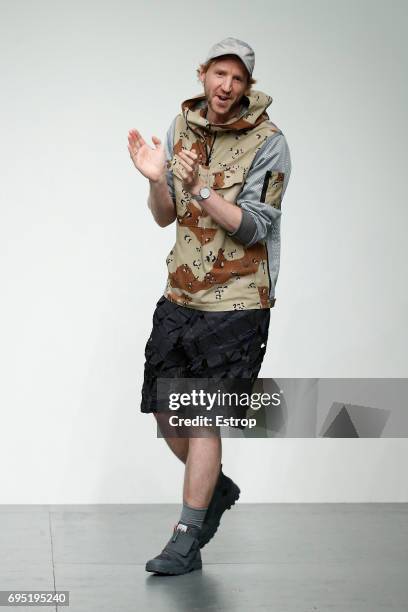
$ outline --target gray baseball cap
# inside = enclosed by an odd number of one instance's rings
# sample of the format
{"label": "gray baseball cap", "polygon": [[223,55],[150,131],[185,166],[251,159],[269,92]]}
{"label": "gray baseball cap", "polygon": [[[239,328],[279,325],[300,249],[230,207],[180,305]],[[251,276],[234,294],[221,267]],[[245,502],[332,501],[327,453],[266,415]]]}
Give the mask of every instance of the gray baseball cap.
{"label": "gray baseball cap", "polygon": [[223,55],[232,54],[238,56],[244,64],[251,76],[253,72],[255,61],[255,54],[253,50],[246,42],[232,37],[228,37],[212,46],[206,59],[205,63],[212,59],[219,57]]}

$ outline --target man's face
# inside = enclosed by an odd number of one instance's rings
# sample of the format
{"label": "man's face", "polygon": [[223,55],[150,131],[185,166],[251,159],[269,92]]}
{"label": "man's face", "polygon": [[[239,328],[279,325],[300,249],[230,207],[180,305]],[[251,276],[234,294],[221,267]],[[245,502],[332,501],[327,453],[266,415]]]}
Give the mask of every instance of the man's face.
{"label": "man's face", "polygon": [[206,73],[201,70],[200,79],[204,86],[204,92],[206,96],[208,104],[208,113],[207,117],[210,122],[219,123],[223,123],[229,120],[237,112],[240,100],[247,88],[247,72],[242,62],[237,58],[221,58],[210,65]]}

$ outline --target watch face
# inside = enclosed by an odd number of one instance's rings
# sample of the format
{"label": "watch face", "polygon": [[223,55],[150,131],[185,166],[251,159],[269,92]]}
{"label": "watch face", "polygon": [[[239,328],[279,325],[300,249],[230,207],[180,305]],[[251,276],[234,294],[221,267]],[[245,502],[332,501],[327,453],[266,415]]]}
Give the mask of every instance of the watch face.
{"label": "watch face", "polygon": [[210,189],[207,187],[202,187],[200,190],[200,195],[203,199],[207,199],[210,195]]}

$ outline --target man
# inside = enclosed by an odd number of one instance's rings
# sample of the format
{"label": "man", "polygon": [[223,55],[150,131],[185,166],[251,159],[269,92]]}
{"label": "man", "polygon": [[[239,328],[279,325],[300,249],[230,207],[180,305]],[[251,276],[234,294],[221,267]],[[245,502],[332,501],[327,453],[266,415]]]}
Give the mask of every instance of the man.
{"label": "man", "polygon": [[[291,171],[290,153],[283,133],[269,119],[266,110],[273,98],[259,91],[252,91],[255,56],[249,44],[234,38],[227,38],[212,47],[205,61],[197,71],[205,93],[186,100],[168,130],[165,148],[157,137],[152,137],[154,148],[149,147],[137,130],[130,130],[128,150],[135,166],[149,180],[150,190],[148,203],[155,221],[163,228],[177,219],[176,243],[167,257],[168,277],[164,294],[158,302],[153,318],[153,328],[145,350],[145,375],[142,393],[142,412],[153,412],[162,431],[166,432],[157,391],[158,378],[232,378],[250,381],[251,388],[257,376],[266,350],[271,306],[275,304],[275,287],[279,269],[281,203]],[[182,574],[202,567],[200,550],[213,536],[219,526],[221,515],[237,501],[240,491],[238,486],[222,472],[220,435],[211,427],[202,435],[182,438],[165,434],[167,445],[185,465],[182,513],[172,536],[161,553],[147,563],[146,571],[167,574]]]}

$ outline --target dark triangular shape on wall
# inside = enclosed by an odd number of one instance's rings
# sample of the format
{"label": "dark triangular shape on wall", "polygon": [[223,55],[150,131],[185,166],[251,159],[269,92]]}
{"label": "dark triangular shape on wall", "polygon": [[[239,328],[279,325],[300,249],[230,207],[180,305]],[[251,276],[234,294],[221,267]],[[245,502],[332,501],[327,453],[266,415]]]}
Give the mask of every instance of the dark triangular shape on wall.
{"label": "dark triangular shape on wall", "polygon": [[343,438],[358,438],[359,436],[357,431],[355,427],[344,404],[342,408],[330,425],[326,431],[322,434],[322,437]]}

